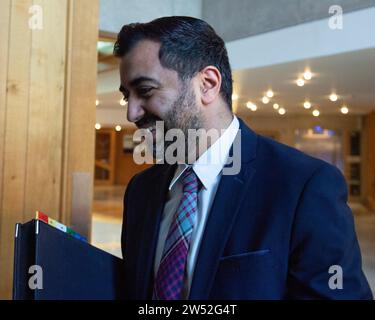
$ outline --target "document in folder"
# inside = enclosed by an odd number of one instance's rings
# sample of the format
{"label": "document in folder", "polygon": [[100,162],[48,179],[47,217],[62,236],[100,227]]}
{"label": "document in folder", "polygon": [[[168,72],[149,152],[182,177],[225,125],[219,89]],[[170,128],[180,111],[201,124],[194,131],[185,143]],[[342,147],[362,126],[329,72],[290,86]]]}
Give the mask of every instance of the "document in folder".
{"label": "document in folder", "polygon": [[93,246],[40,220],[33,220],[27,223],[16,225],[14,262],[13,298],[18,300],[71,299],[124,299],[124,275],[123,260]]}

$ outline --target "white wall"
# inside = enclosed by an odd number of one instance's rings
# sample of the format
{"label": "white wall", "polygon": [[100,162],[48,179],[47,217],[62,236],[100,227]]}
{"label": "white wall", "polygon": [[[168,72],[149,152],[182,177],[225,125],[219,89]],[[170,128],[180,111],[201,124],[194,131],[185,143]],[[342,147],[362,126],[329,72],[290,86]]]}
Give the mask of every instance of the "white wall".
{"label": "white wall", "polygon": [[136,22],[147,22],[156,18],[164,16],[179,15],[186,15],[201,18],[202,12],[202,0],[123,0],[100,0],[100,13],[99,30],[109,32],[118,33],[123,25],[126,24]]}
{"label": "white wall", "polygon": [[375,47],[375,38],[372,31],[375,30],[375,7],[366,9],[348,13],[343,15],[343,30],[337,29],[333,30],[329,28],[328,19],[324,19],[258,35],[238,40],[232,41],[227,43],[227,48],[232,70],[256,68],[294,61],[309,59]]}

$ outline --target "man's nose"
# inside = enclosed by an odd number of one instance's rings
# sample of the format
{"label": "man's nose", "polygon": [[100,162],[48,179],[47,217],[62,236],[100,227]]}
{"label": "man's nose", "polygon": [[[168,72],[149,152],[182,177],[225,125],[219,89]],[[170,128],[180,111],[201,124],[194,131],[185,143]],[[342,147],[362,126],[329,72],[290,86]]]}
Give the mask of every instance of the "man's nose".
{"label": "man's nose", "polygon": [[128,121],[133,122],[133,123],[139,120],[144,116],[145,112],[145,111],[140,102],[140,100],[136,99],[129,98],[128,100],[127,113],[127,117]]}

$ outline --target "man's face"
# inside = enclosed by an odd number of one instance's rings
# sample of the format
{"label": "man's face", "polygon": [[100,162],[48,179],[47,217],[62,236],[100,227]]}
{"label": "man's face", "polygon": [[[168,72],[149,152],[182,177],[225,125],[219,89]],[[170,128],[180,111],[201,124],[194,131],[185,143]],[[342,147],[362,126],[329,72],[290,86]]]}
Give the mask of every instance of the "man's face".
{"label": "man's face", "polygon": [[127,117],[130,122],[134,122],[138,128],[147,128],[154,129],[156,121],[164,121],[165,130],[172,129],[180,129],[186,134],[188,129],[197,129],[202,128],[202,122],[203,118],[194,91],[194,87],[187,80],[185,84],[179,78],[177,72],[163,67],[159,60],[159,54],[160,44],[149,40],[142,40],[134,48],[123,57],[120,64],[121,90],[128,101],[128,106]]}

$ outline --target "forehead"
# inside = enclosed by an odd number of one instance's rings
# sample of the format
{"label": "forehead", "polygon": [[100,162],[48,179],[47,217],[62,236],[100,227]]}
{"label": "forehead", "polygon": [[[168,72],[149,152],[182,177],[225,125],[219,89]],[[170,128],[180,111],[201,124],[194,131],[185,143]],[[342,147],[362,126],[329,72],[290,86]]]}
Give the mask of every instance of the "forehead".
{"label": "forehead", "polygon": [[177,72],[173,70],[165,68],[161,65],[159,58],[160,43],[148,40],[142,40],[123,57],[122,58],[120,64],[120,69],[121,83],[125,86],[134,79],[141,77],[147,77],[159,80],[177,80]]}

